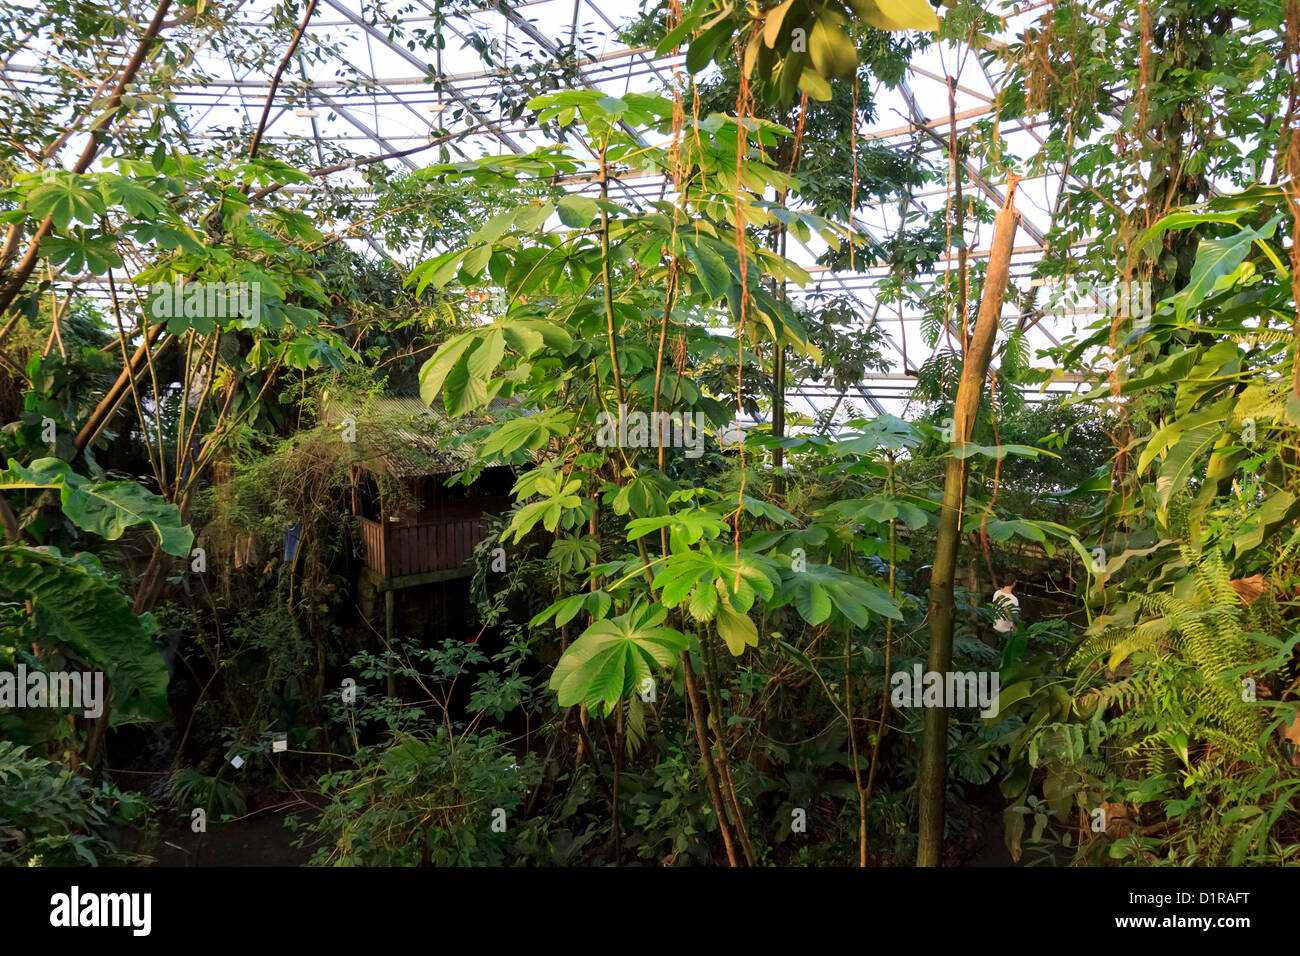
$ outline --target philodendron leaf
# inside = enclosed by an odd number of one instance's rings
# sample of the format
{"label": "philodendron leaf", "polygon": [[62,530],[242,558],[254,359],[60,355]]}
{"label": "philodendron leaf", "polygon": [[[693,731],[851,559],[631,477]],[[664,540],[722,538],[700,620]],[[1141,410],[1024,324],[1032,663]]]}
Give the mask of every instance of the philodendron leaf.
{"label": "philodendron leaf", "polygon": [[133,717],[165,721],[170,715],[166,697],[168,676],[165,664],[152,639],[158,627],[151,614],[134,615],[129,599],[112,580],[103,574],[94,558],[87,555],[78,560],[64,556],[54,549],[4,546],[0,548],[0,599],[30,602],[35,632],[31,637],[39,644],[55,640],[85,662],[105,672],[112,685],[111,724],[117,724]]}
{"label": "philodendron leaf", "polygon": [[1172,497],[1185,487],[1191,475],[1192,467],[1203,453],[1207,452],[1223,433],[1223,425],[1219,422],[1213,421],[1191,429],[1183,434],[1169,451],[1157,477],[1157,492],[1161,508],[1167,508]]}
{"label": "philodendron leaf", "polygon": [[678,654],[687,649],[687,638],[675,629],[661,626],[667,614],[666,608],[641,605],[628,613],[609,620],[597,620],[566,650],[550,680],[549,687],[557,692],[558,704],[563,707],[584,704],[593,709],[602,704],[607,715],[619,699],[636,691],[644,679],[653,678],[654,670],[672,668]]}
{"label": "philodendron leaf", "polygon": [[117,540],[128,527],[147,523],[157,533],[163,552],[179,556],[189,556],[194,534],[181,519],[179,508],[135,483],[127,481],[95,482],[74,472],[65,461],[54,458],[43,458],[26,467],[11,459],[7,470],[0,473],[0,490],[48,489],[60,491],[63,513],[80,528],[100,535],[109,540]]}
{"label": "philodendron leaf", "polygon": [[1245,229],[1231,236],[1219,239],[1205,239],[1199,244],[1188,282],[1173,298],[1177,320],[1182,323],[1189,311],[1196,309],[1217,286],[1219,280],[1232,274],[1246,257],[1255,241],[1270,238],[1281,218],[1277,216],[1258,229]]}

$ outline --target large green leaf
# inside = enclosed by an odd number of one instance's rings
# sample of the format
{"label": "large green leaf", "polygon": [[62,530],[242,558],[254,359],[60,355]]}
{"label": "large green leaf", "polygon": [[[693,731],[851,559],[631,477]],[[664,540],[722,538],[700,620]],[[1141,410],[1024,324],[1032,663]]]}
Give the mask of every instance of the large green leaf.
{"label": "large green leaf", "polygon": [[107,204],[120,205],[130,217],[149,220],[154,219],[168,207],[164,198],[143,182],[130,178],[111,173],[102,173],[101,178],[101,191]]}
{"label": "large green leaf", "polygon": [[587,197],[576,195],[567,195],[556,202],[556,210],[560,219],[563,224],[572,228],[585,229],[600,212],[600,208],[596,201]]}
{"label": "large green leaf", "polygon": [[[477,330],[454,337],[441,345],[435,355],[422,366],[419,376],[420,392],[422,401],[431,406],[443,393],[444,385],[454,369],[462,363],[466,351],[478,343]],[[446,405],[448,411],[450,414],[450,405]]]}
{"label": "large green leaf", "polygon": [[54,549],[36,549],[18,546],[0,546],[0,600],[31,602],[36,643],[48,645],[53,640],[89,664],[104,671],[113,685],[111,723],[115,724],[133,717],[165,721],[170,715],[166,697],[168,678],[165,664],[152,639],[158,627],[151,614],[134,615],[128,598],[102,571],[93,557],[67,558]]}
{"label": "large green leaf", "polygon": [[41,254],[53,264],[60,265],[70,274],[88,272],[95,275],[104,275],[112,268],[121,268],[123,261],[116,251],[111,237],[96,235],[87,235],[84,229],[77,228],[69,237],[49,236],[40,247]]}
{"label": "large green leaf", "polygon": [[714,621],[716,628],[733,656],[740,656],[746,646],[755,647],[759,644],[756,625],[747,613],[735,609],[727,598],[720,597]]}
{"label": "large green leaf", "polygon": [[620,698],[634,693],[645,678],[653,676],[654,670],[672,667],[678,654],[688,648],[687,638],[677,630],[661,626],[667,612],[665,608],[641,605],[629,612],[613,619],[596,621],[569,647],[559,661],[549,683],[550,688],[556,691],[559,705],[565,707],[583,703],[593,709],[602,704],[607,714]]}
{"label": "large green leaf", "polygon": [[832,449],[839,454],[858,454],[871,455],[881,448],[897,451],[918,446],[921,442],[921,435],[911,423],[890,414],[882,414],[872,419],[846,422],[847,427],[857,428],[857,432],[844,432],[841,439],[832,444]]}
{"label": "large green leaf", "polygon": [[940,28],[935,11],[926,0],[850,0],[852,8],[869,24],[879,29],[892,31],[913,30],[936,31]]}
{"label": "large green leaf", "polygon": [[740,611],[748,611],[758,595],[767,600],[773,596],[780,577],[771,562],[762,556],[742,551],[738,562],[734,553],[716,545],[706,543],[698,550],[686,550],[670,554],[651,585],[660,592],[660,600],[668,607],[676,607],[688,598],[696,587],[709,587],[719,580]]}
{"label": "large green leaf", "polygon": [[810,578],[805,581],[801,582],[804,586],[798,588],[795,593],[795,601],[796,607],[801,616],[812,625],[819,625],[829,618],[833,611],[832,603],[823,586],[815,578]]}
{"label": "large green leaf", "polygon": [[823,78],[850,79],[858,64],[857,51],[855,45],[847,32],[848,22],[846,17],[828,9],[817,19],[809,36],[809,52],[813,65]]}
{"label": "large green leaf", "polygon": [[1209,422],[1183,433],[1167,454],[1157,477],[1157,492],[1161,508],[1167,508],[1171,497],[1185,487],[1190,477],[1192,467],[1202,454],[1209,450],[1223,433],[1223,425],[1219,422]]}
{"label": "large green leaf", "polygon": [[722,297],[730,289],[732,277],[725,261],[722,256],[702,242],[688,240],[685,244],[687,256],[694,266],[701,283],[710,297],[716,300]]}
{"label": "large green leaf", "polygon": [[1179,229],[1210,222],[1219,223],[1236,223],[1248,210],[1242,209],[1233,211],[1196,213],[1192,212],[1177,212],[1164,217],[1151,228],[1136,244],[1136,248],[1141,249],[1170,229]]}
{"label": "large green leaf", "polygon": [[1258,229],[1245,229],[1231,236],[1220,239],[1203,240],[1198,247],[1188,284],[1175,295],[1173,300],[1178,321],[1183,321],[1188,312],[1198,307],[1215,288],[1220,279],[1233,273],[1242,262],[1256,240],[1268,239],[1272,234],[1281,217],[1275,217]]}
{"label": "large green leaf", "polygon": [[1259,546],[1267,536],[1280,526],[1297,499],[1291,492],[1284,490],[1277,490],[1258,507],[1253,516],[1253,525],[1236,536],[1233,542],[1235,558],[1241,558]]}
{"label": "large green leaf", "polygon": [[182,522],[178,506],[165,501],[133,481],[94,482],[74,472],[65,461],[53,458],[42,458],[25,467],[11,458],[7,471],[0,472],[0,490],[48,489],[59,491],[64,514],[80,528],[100,535],[109,540],[117,540],[128,527],[148,523],[157,534],[162,548],[166,553],[188,557],[193,541],[193,532]]}
{"label": "large green leaf", "polygon": [[1044,455],[1057,459],[1061,456],[1047,450],[1019,444],[1006,444],[991,446],[968,442],[954,448],[952,452],[953,457],[959,459],[965,459],[977,454],[995,458],[999,460],[1010,454],[1031,458],[1035,458]]}
{"label": "large green leaf", "polygon": [[71,174],[61,174],[33,189],[28,198],[28,209],[39,222],[49,215],[58,231],[65,231],[74,220],[91,226],[106,209],[96,183],[89,177],[81,177]]}
{"label": "large green leaf", "polygon": [[818,595],[823,593],[826,598],[843,617],[858,627],[867,627],[873,614],[901,621],[902,615],[898,603],[884,589],[829,564],[814,563],[807,566],[806,570],[792,572],[773,601],[773,606],[792,602],[803,618],[813,624],[822,623],[830,614],[819,614],[826,607]]}
{"label": "large green leaf", "polygon": [[522,448],[536,450],[541,448],[555,436],[567,435],[573,417],[572,413],[552,410],[535,415],[522,417],[505,422],[497,427],[481,445],[481,452],[485,457],[497,455],[507,456]]}

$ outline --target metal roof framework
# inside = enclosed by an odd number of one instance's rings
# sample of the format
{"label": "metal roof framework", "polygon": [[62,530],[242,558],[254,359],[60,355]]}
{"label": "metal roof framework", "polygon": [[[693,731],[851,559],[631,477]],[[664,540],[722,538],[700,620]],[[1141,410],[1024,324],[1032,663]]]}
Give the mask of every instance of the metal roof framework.
{"label": "metal roof framework", "polygon": [[[511,69],[550,60],[575,82],[612,95],[666,89],[681,57],[656,57],[652,49],[622,43],[614,0],[498,0],[495,6],[460,3],[447,17],[444,48],[438,55],[411,42],[411,30],[428,29],[437,8],[431,0],[321,0],[301,39],[293,65],[279,81],[263,140],[311,144],[322,165],[341,148],[357,158],[396,153],[390,161],[414,170],[438,157],[433,143],[455,133],[457,149],[468,156],[526,152],[545,143],[538,130],[509,119],[501,109],[503,91],[525,96],[525,79]],[[953,110],[959,132],[978,122],[996,122],[1007,153],[1026,161],[1044,145],[1040,118],[996,119],[998,76],[978,52],[936,42],[914,57],[896,89],[877,82],[872,92],[877,116],[857,130],[858,141],[920,147],[924,159],[939,169],[948,167],[949,77],[953,77]],[[822,291],[850,298],[865,327],[877,326],[883,333],[890,367],[838,392],[815,382],[798,382],[790,393],[792,409],[810,415],[831,405],[898,414],[908,405],[918,369],[941,349],[954,347],[957,333],[949,326],[933,346],[923,339],[921,312],[878,295],[889,267],[869,264],[852,271],[832,271],[813,264],[825,247],[792,243],[790,256],[806,267]],[[233,126],[255,127],[272,84],[271,77],[242,72],[214,51],[203,51],[205,82],[174,89],[174,102],[188,120],[193,135],[220,137]],[[1027,174],[1018,185],[1017,206],[1024,215],[1012,264],[1012,284],[1022,292],[1042,281],[1035,278],[1065,173]],[[1031,357],[1114,306],[1095,292],[1074,307],[1020,312],[1012,294],[1002,317],[1026,329]],[[929,216],[951,201],[952,171],[946,184],[937,183],[909,196],[870,199],[855,217],[855,226],[880,243],[903,227],[902,209]],[[997,206],[1003,202],[1006,182],[969,162],[962,172],[963,188]],[[2,66],[4,84],[16,92],[39,81],[39,67],[29,59],[13,58]],[[272,26],[273,0],[248,0],[238,6],[240,24],[254,29]],[[969,218],[965,239],[971,260],[986,258],[992,230]],[[657,177],[615,179],[629,203],[661,190]],[[1056,379],[1029,400],[1077,390],[1082,377],[1055,370]],[[1012,0],[1007,7],[1009,33],[1039,4]],[[374,236],[360,229],[355,233],[374,255],[392,256]],[[935,265],[936,277],[955,265],[954,257],[944,257]],[[344,174],[328,189],[360,188]],[[459,122],[447,117],[453,103],[465,111]],[[342,49],[343,57],[323,54],[332,44]],[[594,189],[576,180],[570,188]]]}

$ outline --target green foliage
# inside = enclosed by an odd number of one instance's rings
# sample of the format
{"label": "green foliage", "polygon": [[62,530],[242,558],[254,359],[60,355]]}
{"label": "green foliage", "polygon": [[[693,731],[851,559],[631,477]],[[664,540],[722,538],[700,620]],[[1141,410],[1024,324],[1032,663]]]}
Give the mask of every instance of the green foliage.
{"label": "green foliage", "polygon": [[7,471],[0,472],[0,490],[58,490],[64,515],[80,528],[97,534],[111,541],[119,539],[127,528],[142,524],[148,524],[158,536],[160,546],[165,553],[188,557],[194,534],[182,520],[177,506],[164,501],[133,481],[92,482],[71,470],[67,463],[55,458],[41,458],[25,467],[11,458]]}
{"label": "green foliage", "polygon": [[[313,865],[360,866],[414,866],[501,865],[514,862],[507,854],[519,836],[518,814],[529,786],[536,784],[541,772],[534,754],[516,763],[502,747],[499,734],[460,738],[453,749],[444,731],[429,735],[397,734],[390,744],[360,752],[356,769],[327,774],[319,782],[328,803],[314,829],[331,840],[314,854]],[[494,818],[506,823],[501,832],[493,829]]]}
{"label": "green foliage", "polygon": [[246,800],[237,783],[230,780],[222,780],[220,775],[209,776],[189,767],[179,767],[174,770],[168,779],[171,803],[186,814],[194,807],[203,808],[211,821],[215,822],[244,814],[247,808]]}
{"label": "green foliage", "polygon": [[668,613],[664,608],[654,609],[642,605],[616,618],[596,621],[575,642],[556,667],[550,681],[562,707],[583,703],[593,709],[602,703],[607,714],[620,699],[629,696],[647,679],[653,680],[655,669],[672,668],[678,654],[687,648],[687,638],[675,629],[660,626]]}
{"label": "green foliage", "polygon": [[123,827],[140,824],[151,805],[140,795],[125,793],[109,782],[93,784],[81,776],[43,759],[27,756],[27,747],[16,746],[10,741],[0,740],[0,866],[91,866],[136,865],[150,858],[123,850],[120,845]]}
{"label": "green foliage", "polygon": [[104,671],[112,687],[112,724],[139,720],[165,720],[170,714],[166,698],[168,674],[152,638],[158,628],[151,614],[137,615],[115,581],[104,573],[95,557],[83,553],[69,559],[54,550],[0,545],[0,599],[30,602],[31,614],[13,633],[15,641],[56,653],[69,664],[76,663]]}
{"label": "green foliage", "polygon": [[743,46],[742,68],[765,93],[767,100],[789,104],[798,89],[817,100],[830,100],[832,82],[852,77],[858,65],[858,51],[852,35],[851,20],[857,18],[872,28],[887,31],[917,30],[938,31],[939,22],[932,7],[923,0],[840,0],[824,4],[809,4],[801,0],[787,0],[764,7],[756,5],[718,4],[710,0],[701,0],[684,6],[679,24],[659,42],[658,52],[662,54],[689,40],[685,61],[687,69],[695,74],[714,62],[721,65],[734,58],[733,46]]}
{"label": "green foliage", "polygon": [[[1009,712],[1022,726],[1008,733],[1012,763],[1002,789],[1017,802],[1007,811],[1014,852],[1039,787],[1054,818],[1064,825],[1074,808],[1105,824],[1075,846],[1081,860],[1232,865],[1285,862],[1295,854],[1285,846],[1299,819],[1293,745],[1281,735],[1296,719],[1293,680],[1295,639],[1276,610],[1276,592],[1294,586],[1283,532],[1294,522],[1295,474],[1276,465],[1281,448],[1294,439],[1295,422],[1286,409],[1294,355],[1269,325],[1291,323],[1290,278],[1273,243],[1280,193],[1263,187],[1248,197],[1214,203],[1207,214],[1174,213],[1149,230],[1145,243],[1191,228],[1222,230],[1222,237],[1199,239],[1187,277],[1157,302],[1149,322],[1133,329],[1112,382],[1100,382],[1087,399],[1121,393],[1134,411],[1151,415],[1151,430],[1119,451],[1117,489],[1083,525],[1106,530],[1094,539],[1108,557],[1095,561],[1087,548],[1074,539],[1089,574],[1081,598],[1106,612],[1094,619],[1071,649],[1069,675],[1045,659],[1005,662],[1002,679]],[[1249,203],[1258,226],[1244,225],[1236,202]],[[1195,312],[1204,316],[1189,337],[1187,323]],[[1089,341],[1116,334],[1099,326]],[[1045,817],[1033,835],[1047,839]],[[1110,490],[1110,475],[1095,490]]]}

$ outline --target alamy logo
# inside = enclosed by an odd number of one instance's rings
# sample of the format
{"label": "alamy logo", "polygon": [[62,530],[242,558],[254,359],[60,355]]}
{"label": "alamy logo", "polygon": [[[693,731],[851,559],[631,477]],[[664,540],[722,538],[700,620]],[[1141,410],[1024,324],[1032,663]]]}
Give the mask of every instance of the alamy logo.
{"label": "alamy logo", "polygon": [[47,708],[82,710],[85,718],[97,718],[103,714],[103,672],[28,671],[25,665],[19,664],[16,672],[0,672],[0,709]]}
{"label": "alamy logo", "polygon": [[981,716],[988,718],[995,717],[999,711],[998,703],[1000,678],[998,672],[948,672],[944,674],[932,671],[923,672],[920,663],[913,665],[912,672],[900,671],[891,676],[891,703],[896,708],[919,707],[979,707]]}
{"label": "alamy logo", "polygon": [[1110,317],[1149,320],[1152,313],[1152,290],[1150,281],[1093,281],[1086,278],[1065,277],[1039,280],[1036,284],[1045,285],[1050,289],[1043,311],[1047,318],[1062,319],[1068,316],[1102,314]]}
{"label": "alamy logo", "polygon": [[260,282],[192,282],[183,284],[178,277],[172,284],[158,283],[151,288],[152,301],[151,308],[153,316],[160,319],[177,317],[242,318],[256,318],[260,312]]}
{"label": "alamy logo", "polygon": [[617,418],[604,411],[597,416],[597,423],[600,428],[596,439],[598,447],[653,448],[666,447],[687,449],[684,457],[695,459],[703,456],[705,417],[701,412],[690,414],[678,412],[653,412],[648,415],[639,411],[628,413],[626,405],[620,404]]}
{"label": "alamy logo", "polygon": [[56,893],[51,898],[50,926],[62,928],[93,927],[130,927],[134,936],[148,936],[151,931],[151,893],[81,893],[78,886],[73,885],[68,893]]}

